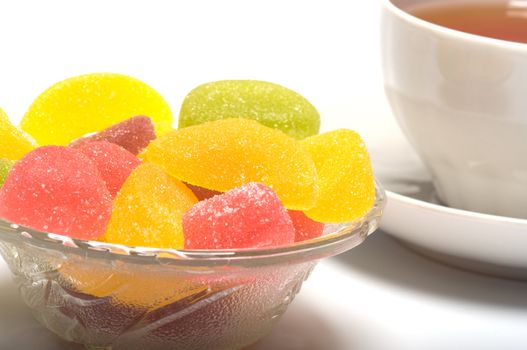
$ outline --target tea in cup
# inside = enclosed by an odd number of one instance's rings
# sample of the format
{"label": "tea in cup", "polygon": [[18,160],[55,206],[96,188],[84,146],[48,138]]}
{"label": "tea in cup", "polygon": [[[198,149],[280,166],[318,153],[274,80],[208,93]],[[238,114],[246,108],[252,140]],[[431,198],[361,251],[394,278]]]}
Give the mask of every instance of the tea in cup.
{"label": "tea in cup", "polygon": [[527,219],[527,29],[527,1],[477,0],[383,0],[382,29],[382,58],[386,93],[396,119],[432,174],[438,197],[449,206],[479,212]]}

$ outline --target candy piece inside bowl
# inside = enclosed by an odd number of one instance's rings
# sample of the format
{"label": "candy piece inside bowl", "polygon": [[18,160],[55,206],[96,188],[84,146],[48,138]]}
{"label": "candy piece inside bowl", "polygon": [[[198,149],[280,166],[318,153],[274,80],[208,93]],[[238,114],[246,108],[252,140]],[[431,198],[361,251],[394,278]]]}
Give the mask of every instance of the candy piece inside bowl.
{"label": "candy piece inside bowl", "polygon": [[324,236],[287,246],[267,249],[209,250],[179,250],[148,248],[138,248],[100,242],[79,240],[59,235],[36,231],[0,220],[0,252],[10,267],[23,299],[40,322],[59,336],[69,341],[83,344],[90,349],[241,349],[255,342],[269,332],[298,292],[303,282],[320,259],[342,253],[362,243],[378,226],[385,200],[384,191],[377,183],[374,207],[360,218],[350,223],[325,225]]}

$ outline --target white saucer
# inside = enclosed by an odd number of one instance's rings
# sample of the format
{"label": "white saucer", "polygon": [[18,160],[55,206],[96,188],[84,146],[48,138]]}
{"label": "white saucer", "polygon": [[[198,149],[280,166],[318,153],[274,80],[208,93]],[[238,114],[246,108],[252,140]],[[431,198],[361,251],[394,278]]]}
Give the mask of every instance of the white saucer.
{"label": "white saucer", "polygon": [[400,168],[397,175],[383,175],[380,179],[387,190],[388,201],[381,224],[381,229],[422,253],[448,264],[480,272],[507,277],[527,279],[527,220],[490,215],[446,207],[438,203],[431,180],[426,177],[422,165],[419,172],[419,164],[414,162],[412,167]]}

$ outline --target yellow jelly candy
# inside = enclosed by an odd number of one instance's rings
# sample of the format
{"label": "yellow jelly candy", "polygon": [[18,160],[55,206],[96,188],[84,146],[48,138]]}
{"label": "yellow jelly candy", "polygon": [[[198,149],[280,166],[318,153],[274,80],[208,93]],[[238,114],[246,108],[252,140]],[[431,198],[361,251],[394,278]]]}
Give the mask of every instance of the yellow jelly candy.
{"label": "yellow jelly candy", "polygon": [[276,193],[287,208],[301,210],[308,209],[314,206],[317,193],[317,178],[315,166],[309,154],[299,142],[278,130],[266,127],[255,121],[247,119],[225,119],[205,123],[173,131],[152,141],[143,155],[148,161],[158,164],[169,174],[190,184],[217,191],[224,192],[250,182],[259,182],[271,187]]}
{"label": "yellow jelly candy", "polygon": [[341,129],[310,137],[302,141],[315,163],[319,179],[319,194],[315,207],[305,212],[308,217],[316,221],[328,223],[335,223],[351,221],[361,217],[370,210],[373,205],[375,197],[375,189],[373,175],[368,152],[362,139],[355,131]]}
{"label": "yellow jelly candy", "polygon": [[21,128],[35,138],[40,145],[66,145],[72,140],[92,132],[97,132],[121,121],[139,115],[144,115],[150,117],[154,124],[158,134],[164,133],[171,129],[173,121],[170,108],[166,101],[152,88],[139,80],[124,75],[105,73],[99,73],[79,76],[61,81],[52,86],[38,96],[24,116],[21,122]]}
{"label": "yellow jelly candy", "polygon": [[198,293],[207,290],[208,286],[201,281],[190,279],[188,273],[180,272],[175,269],[168,274],[166,267],[160,269],[155,266],[144,266],[115,262],[110,266],[101,262],[100,264],[95,263],[87,264],[84,258],[72,258],[62,265],[59,270],[61,280],[63,284],[79,292],[101,298],[112,297],[116,303],[136,307],[155,309]]}
{"label": "yellow jelly candy", "polygon": [[0,157],[12,160],[17,160],[23,157],[27,153],[36,147],[29,137],[12,125],[6,113],[0,108]]}
{"label": "yellow jelly candy", "polygon": [[172,178],[154,164],[143,163],[132,171],[115,198],[111,216],[106,232],[100,240],[111,243],[115,243],[133,246],[142,246],[179,249],[183,248],[184,242],[182,230],[182,218],[186,211],[198,201],[192,191],[181,182]]}

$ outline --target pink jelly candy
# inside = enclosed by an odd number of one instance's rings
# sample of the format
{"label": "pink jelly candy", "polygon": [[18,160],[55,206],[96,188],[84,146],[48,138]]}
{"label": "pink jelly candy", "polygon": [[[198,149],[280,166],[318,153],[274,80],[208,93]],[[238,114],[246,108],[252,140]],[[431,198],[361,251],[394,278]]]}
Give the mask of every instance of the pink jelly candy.
{"label": "pink jelly candy", "polygon": [[95,164],[83,154],[77,150],[59,146],[44,146],[31,151],[15,164],[9,173],[4,184],[0,190],[0,217],[12,222],[38,230],[60,234],[82,239],[94,239],[103,234],[110,217],[112,205],[111,197],[103,181]]}
{"label": "pink jelly candy", "polygon": [[315,238],[321,236],[323,232],[324,228],[324,224],[313,220],[309,218],[301,211],[289,210],[288,212],[295,228],[295,242],[298,242]]}
{"label": "pink jelly candy", "polygon": [[98,169],[101,177],[105,183],[113,199],[121,187],[124,182],[132,171],[136,167],[140,164],[140,160],[132,154],[123,148],[115,144],[104,141],[88,143],[79,147],[78,150],[91,159]]}
{"label": "pink jelly candy", "polygon": [[249,183],[242,186],[200,202],[187,211],[183,218],[183,228],[186,249],[221,249],[273,247],[294,243],[295,235],[294,227],[286,210],[275,193],[268,187],[259,183]]}
{"label": "pink jelly candy", "polygon": [[139,154],[150,142],[156,138],[154,126],[150,118],[143,116],[136,116],[116,124],[95,134],[77,139],[70,143],[70,147],[76,147],[90,142],[99,141],[107,141],[118,145],[135,155]]}

